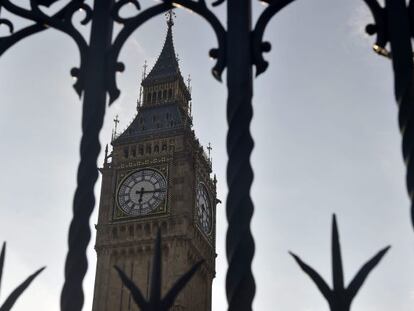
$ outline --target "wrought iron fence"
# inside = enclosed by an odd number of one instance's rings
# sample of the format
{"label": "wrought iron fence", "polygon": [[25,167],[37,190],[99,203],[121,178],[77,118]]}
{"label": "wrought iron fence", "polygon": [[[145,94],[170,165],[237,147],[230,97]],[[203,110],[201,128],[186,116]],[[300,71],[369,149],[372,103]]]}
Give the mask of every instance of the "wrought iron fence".
{"label": "wrought iron fence", "polygon": [[[133,32],[148,20],[176,6],[184,7],[198,14],[210,24],[217,38],[217,48],[210,50],[210,56],[217,60],[211,72],[217,80],[221,80],[222,71],[227,68],[227,117],[229,128],[227,135],[227,149],[229,157],[227,169],[227,181],[229,189],[226,209],[229,226],[227,231],[226,246],[228,265],[226,285],[229,310],[251,310],[255,291],[255,282],[251,267],[255,249],[253,236],[250,230],[250,224],[254,208],[250,193],[253,177],[253,170],[250,163],[250,156],[253,149],[253,140],[249,129],[252,118],[253,66],[256,66],[256,76],[265,72],[268,64],[263,55],[271,49],[270,42],[263,42],[263,35],[270,19],[294,0],[261,0],[268,5],[261,14],[256,24],[252,25],[251,0],[216,0],[212,6],[227,5],[227,26],[223,25],[204,0],[164,0],[142,11],[138,0],[96,0],[91,8],[84,0],[72,0],[53,15],[47,15],[42,9],[60,0],[30,0],[30,8],[21,7],[11,0],[0,0],[0,24],[9,28],[11,35],[0,37],[0,55],[22,39],[50,28],[56,29],[66,34],[74,40],[80,52],[80,64],[70,72],[76,78],[75,91],[83,97],[81,155],[77,176],[77,185],[73,206],[73,216],[68,235],[69,250],[67,255],[65,269],[65,281],[61,296],[61,310],[82,310],[84,298],[82,284],[87,268],[86,249],[90,241],[91,233],[89,218],[95,206],[94,188],[98,175],[96,163],[101,149],[98,137],[103,124],[108,93],[111,105],[120,95],[116,80],[116,72],[123,71],[124,66],[118,59],[122,47]],[[402,150],[407,169],[407,186],[410,198],[414,196],[414,163],[412,155],[414,146],[414,115],[413,56],[411,41],[414,31],[414,0],[408,4],[403,0],[386,0],[384,8],[375,0],[364,0],[374,16],[374,24],[366,26],[367,33],[378,36],[373,47],[377,53],[391,58],[395,76],[395,95],[399,110],[399,120],[403,143]],[[352,299],[369,273],[384,255],[387,249],[381,251],[363,267],[348,288],[344,288],[338,234],[334,218],[332,250],[334,287],[331,291],[315,271],[304,263],[300,258],[292,254],[299,265],[315,282],[329,303],[331,310],[348,310]],[[82,24],[91,24],[90,38],[87,42],[72,22],[73,15],[79,8],[87,12]],[[15,31],[13,22],[1,16],[3,10],[31,21],[30,25]],[[136,16],[125,18],[119,13],[126,4],[133,4],[140,11]],[[125,285],[131,289],[137,302],[145,305],[149,304],[141,299],[138,291],[118,268]],[[149,309],[154,310],[154,304],[161,310],[159,291],[155,287]],[[121,30],[112,41],[113,22],[121,24]],[[414,225],[414,207],[412,206],[412,221]],[[185,285],[182,279],[179,288]],[[183,278],[189,277],[194,270]]]}

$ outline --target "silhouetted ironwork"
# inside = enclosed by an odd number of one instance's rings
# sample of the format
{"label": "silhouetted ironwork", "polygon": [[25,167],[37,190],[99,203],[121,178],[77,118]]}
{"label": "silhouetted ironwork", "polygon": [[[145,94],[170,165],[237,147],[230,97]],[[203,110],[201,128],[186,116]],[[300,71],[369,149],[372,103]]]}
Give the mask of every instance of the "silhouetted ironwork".
{"label": "silhouetted ironwork", "polygon": [[[65,281],[61,298],[61,310],[80,311],[83,305],[82,281],[87,270],[86,248],[90,240],[89,218],[95,206],[94,187],[98,176],[97,159],[100,151],[99,134],[103,124],[107,93],[110,104],[121,95],[116,83],[116,72],[123,71],[125,67],[118,59],[122,47],[131,34],[146,21],[170,9],[175,5],[187,8],[201,16],[210,24],[217,37],[218,47],[210,50],[210,56],[217,60],[212,72],[219,81],[223,71],[227,66],[227,84],[228,88],[227,117],[229,128],[227,139],[227,148],[229,156],[227,175],[229,191],[226,209],[229,224],[227,236],[226,248],[229,265],[226,282],[229,310],[251,310],[255,291],[255,283],[251,268],[254,251],[254,242],[250,227],[254,207],[250,195],[253,173],[250,161],[253,143],[249,128],[253,112],[252,104],[253,82],[252,66],[256,65],[256,75],[263,73],[269,65],[262,54],[271,50],[270,42],[263,42],[263,34],[271,18],[294,0],[261,0],[268,5],[260,15],[256,24],[252,27],[251,0],[218,0],[213,2],[213,7],[227,3],[227,30],[203,0],[164,0],[142,11],[138,0],[106,0],[94,1],[93,9],[82,0],[72,0],[50,17],[42,11],[41,6],[49,6],[59,0],[30,0],[30,9],[15,5],[12,0],[0,0],[0,15],[2,9],[34,22],[16,32],[11,21],[0,16],[0,24],[9,28],[11,35],[0,38],[0,55],[20,40],[49,28],[54,28],[70,36],[78,46],[80,54],[80,66],[70,71],[76,79],[74,87],[79,96],[83,95],[81,155],[77,178],[78,182],[73,204],[73,217],[69,231],[69,247],[65,269]],[[386,44],[390,41],[395,75],[395,93],[400,109],[400,127],[403,134],[403,153],[407,166],[407,182],[410,198],[414,197],[414,162],[412,158],[414,142],[413,102],[414,92],[413,65],[411,43],[414,0],[407,7],[404,0],[386,0],[386,8],[381,8],[376,0],[364,0],[373,12],[375,24],[367,27],[369,34],[377,33],[376,52],[386,56],[392,56],[386,49]],[[85,17],[81,24],[92,23],[90,38],[87,42],[73,24],[71,20],[79,9],[83,9]],[[120,15],[121,9],[127,4],[133,4],[140,11],[136,16],[125,18]],[[113,21],[121,24],[120,31],[112,41]],[[414,206],[412,216],[414,225]]]}
{"label": "silhouetted ironwork", "polygon": [[17,6],[8,0],[1,0],[0,5],[11,13],[25,18],[35,23],[14,33],[10,20],[8,23],[9,28],[12,32],[10,36],[0,38],[0,55],[17,42],[31,34],[41,31],[49,27],[57,29],[70,36],[78,46],[80,53],[80,67],[72,69],[72,75],[77,78],[74,88],[80,97],[84,92],[84,99],[82,119],[82,130],[83,134],[80,148],[81,158],[78,171],[78,183],[74,198],[73,209],[74,215],[70,226],[68,239],[69,247],[65,269],[65,283],[62,291],[61,304],[62,310],[82,310],[83,300],[82,282],[87,270],[86,248],[89,243],[91,234],[89,224],[89,219],[95,204],[95,199],[93,190],[98,176],[96,161],[100,151],[99,132],[102,127],[105,110],[105,72],[104,72],[106,56],[104,52],[110,43],[112,32],[112,23],[109,12],[113,4],[111,0],[101,1],[94,8],[93,14],[94,18],[89,45],[78,30],[73,25],[72,18],[79,9],[84,9],[85,17],[81,24],[87,24],[92,18],[92,9],[81,0],[75,0],[70,2],[55,14],[51,16],[46,15],[41,9],[42,5],[48,6],[57,1],[44,1],[30,0],[30,9]]}
{"label": "silhouetted ironwork", "polygon": [[253,172],[250,162],[250,158],[254,143],[250,133],[250,125],[253,113],[252,104],[253,87],[252,80],[251,39],[251,3],[247,1],[227,0],[227,11],[238,11],[238,14],[232,14],[228,16],[227,54],[227,85],[228,89],[227,112],[227,119],[229,126],[227,137],[227,150],[229,157],[227,169],[227,181],[229,188],[226,206],[227,217],[229,225],[226,240],[226,248],[228,263],[228,268],[226,282],[227,299],[229,304],[228,310],[251,310],[255,291],[255,283],[251,267],[255,249],[254,242],[250,227],[251,220],[254,208],[250,193],[253,177]]}
{"label": "silhouetted ironwork", "polygon": [[263,41],[263,36],[266,28],[272,17],[289,4],[295,0],[262,0],[262,2],[268,4],[267,8],[262,12],[255,26],[253,34],[252,50],[253,52],[253,63],[256,67],[256,77],[262,73],[266,70],[268,66],[268,62],[263,58],[263,52],[269,52],[271,49],[271,43]]}
{"label": "silhouetted ironwork", "polygon": [[[31,283],[45,268],[46,267],[42,267],[31,275],[22,283],[15,289],[13,291],[6,299],[5,301],[0,308],[0,311],[8,311],[10,310],[21,295],[28,287]],[[6,248],[6,244],[4,241],[0,255],[0,286],[1,284],[3,271],[5,258]]]}
{"label": "silhouetted ironwork", "polygon": [[176,298],[181,291],[191,279],[196,272],[205,260],[200,260],[195,264],[184,274],[176,281],[172,287],[163,298],[161,297],[162,279],[162,264],[161,241],[161,232],[159,229],[157,235],[154,247],[154,251],[150,284],[149,300],[147,301],[141,291],[136,285],[118,266],[114,266],[118,273],[125,287],[129,289],[132,296],[138,307],[143,311],[167,311],[172,307]]}
{"label": "silhouetted ironwork", "polygon": [[[402,136],[402,151],[407,170],[406,178],[408,193],[411,200],[411,219],[414,227],[414,162],[413,158],[414,152],[414,87],[413,54],[411,40],[414,35],[414,1],[410,0],[408,6],[405,0],[385,0],[385,7],[381,7],[377,0],[364,0],[370,9],[374,18],[374,24],[370,24],[366,28],[367,33],[371,35],[376,34],[377,36],[375,44],[373,46],[374,51],[381,55],[391,58],[393,66],[395,81],[394,87],[396,100],[399,107],[399,125]],[[386,44],[390,43],[391,51],[387,51]]]}
{"label": "silhouetted ironwork", "polygon": [[390,245],[380,251],[366,263],[361,268],[346,288],[344,285],[344,279],[341,252],[338,229],[335,215],[333,215],[332,226],[332,268],[333,286],[332,290],[323,279],[316,271],[301,260],[298,256],[291,252],[290,253],[304,272],[312,279],[329,304],[331,311],[349,311],[353,300],[369,274],[376,266],[389,249]]}

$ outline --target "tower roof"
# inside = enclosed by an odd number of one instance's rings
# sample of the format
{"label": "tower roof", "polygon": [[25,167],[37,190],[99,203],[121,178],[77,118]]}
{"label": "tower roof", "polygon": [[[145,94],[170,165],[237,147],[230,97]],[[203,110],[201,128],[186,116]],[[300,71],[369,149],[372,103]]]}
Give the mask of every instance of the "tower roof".
{"label": "tower roof", "polygon": [[165,82],[180,77],[182,78],[179,66],[174,47],[173,40],[172,27],[174,23],[172,19],[172,13],[170,13],[170,16],[167,22],[168,27],[164,45],[160,54],[154,66],[150,72],[143,81],[141,85],[146,86],[154,83]]}
{"label": "tower roof", "polygon": [[[132,122],[123,133],[114,139],[112,143],[116,144],[134,141],[143,136],[158,134],[164,134],[175,130],[184,128],[186,124],[181,111],[176,103],[168,103],[164,105],[147,107],[141,110]],[[186,122],[192,122],[189,118]]]}

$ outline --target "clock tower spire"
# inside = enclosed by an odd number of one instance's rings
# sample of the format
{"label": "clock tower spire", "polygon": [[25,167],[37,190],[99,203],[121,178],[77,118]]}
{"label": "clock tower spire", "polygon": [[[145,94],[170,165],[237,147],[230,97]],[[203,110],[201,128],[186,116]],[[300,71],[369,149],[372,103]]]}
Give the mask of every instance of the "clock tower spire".
{"label": "clock tower spire", "polygon": [[172,310],[183,311],[211,311],[211,292],[212,282],[215,275],[215,254],[216,192],[216,180],[212,176],[211,162],[192,130],[192,120],[189,110],[191,96],[189,88],[184,82],[176,55],[173,39],[174,12],[170,10],[167,14],[167,32],[163,46],[156,62],[141,82],[142,92],[138,113],[126,130],[112,138],[112,151],[105,156],[104,167],[100,170],[102,174],[102,182],[96,240],[97,262],[93,307],[93,311],[107,311],[118,310],[122,311],[139,310],[134,304],[129,292],[122,284],[113,266],[117,264],[145,293],[149,287],[149,265],[154,251],[153,247],[157,231],[160,227],[162,233],[163,281],[163,293],[170,288],[173,282],[196,262],[203,259],[205,263],[178,297]]}

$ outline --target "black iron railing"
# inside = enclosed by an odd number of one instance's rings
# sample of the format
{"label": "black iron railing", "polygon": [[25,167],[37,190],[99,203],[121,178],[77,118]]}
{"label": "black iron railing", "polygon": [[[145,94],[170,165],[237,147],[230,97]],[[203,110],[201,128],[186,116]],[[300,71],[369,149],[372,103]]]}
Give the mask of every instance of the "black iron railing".
{"label": "black iron railing", "polygon": [[[15,289],[13,290],[0,307],[0,311],[9,311],[14,305],[23,292],[26,290],[31,283],[45,268],[46,267],[43,267],[38,270],[31,275]],[[3,270],[5,261],[6,249],[6,243],[3,243],[2,249],[0,255],[0,285],[1,283],[3,274]]]}
{"label": "black iron railing", "polygon": [[[253,175],[250,159],[253,143],[249,128],[252,117],[253,65],[258,76],[268,68],[262,53],[270,51],[270,43],[263,41],[263,34],[271,18],[294,0],[261,0],[268,5],[261,14],[256,24],[252,25],[251,0],[217,0],[212,6],[227,5],[227,28],[222,24],[204,0],[166,0],[140,12],[135,17],[123,18],[119,13],[123,6],[132,3],[140,10],[139,0],[105,0],[95,1],[93,9],[82,0],[73,0],[50,17],[42,11],[41,6],[49,6],[59,0],[30,0],[30,9],[17,6],[18,1],[0,0],[0,9],[32,21],[31,25],[15,31],[11,20],[0,17],[0,24],[7,26],[12,34],[0,38],[0,55],[22,39],[52,27],[70,36],[78,45],[80,56],[80,66],[71,70],[71,74],[78,79],[74,86],[77,93],[83,97],[81,156],[78,172],[77,185],[73,205],[73,216],[68,235],[69,247],[65,270],[65,282],[61,297],[61,310],[81,310],[83,305],[82,281],[87,270],[86,248],[90,241],[89,218],[95,206],[94,188],[98,175],[96,163],[101,149],[98,137],[103,124],[107,93],[112,104],[121,94],[116,85],[116,72],[124,69],[118,58],[121,49],[131,34],[146,21],[170,9],[175,5],[190,9],[208,21],[217,37],[218,47],[210,51],[210,55],[217,60],[212,72],[219,81],[223,69],[227,68],[227,85],[228,89],[227,118],[229,125],[227,144],[229,159],[227,170],[227,179],[229,190],[226,209],[229,223],[226,248],[229,265],[226,283],[229,310],[251,310],[255,291],[255,283],[251,268],[251,264],[254,254],[254,239],[249,228],[254,208],[250,193]],[[395,76],[395,94],[399,109],[400,128],[403,136],[403,156],[407,166],[407,185],[410,198],[414,196],[414,162],[412,158],[414,142],[414,115],[413,56],[411,42],[414,25],[414,0],[407,6],[404,0],[386,0],[385,7],[381,7],[376,0],[364,0],[374,15],[374,24],[367,26],[367,33],[378,35],[373,49],[383,55],[391,57]],[[72,23],[72,16],[79,8],[87,12],[83,24],[91,23],[91,34],[87,42]],[[339,245],[333,248],[336,270],[334,291],[319,286],[327,298],[346,288],[340,284]],[[318,284],[322,284],[316,274],[297,257],[294,257],[300,265]],[[119,22],[123,27],[112,41],[113,22]],[[341,302],[342,306],[334,305],[333,310],[345,310],[345,304],[351,304],[349,297]],[[414,210],[412,206],[412,219],[414,225]],[[387,42],[392,49],[387,50]],[[384,251],[375,258],[382,257]]]}

